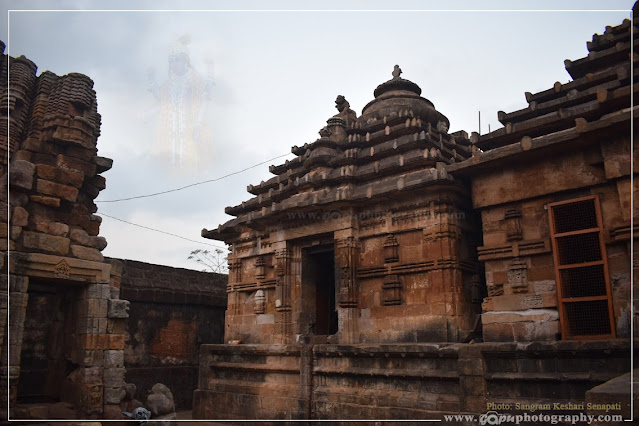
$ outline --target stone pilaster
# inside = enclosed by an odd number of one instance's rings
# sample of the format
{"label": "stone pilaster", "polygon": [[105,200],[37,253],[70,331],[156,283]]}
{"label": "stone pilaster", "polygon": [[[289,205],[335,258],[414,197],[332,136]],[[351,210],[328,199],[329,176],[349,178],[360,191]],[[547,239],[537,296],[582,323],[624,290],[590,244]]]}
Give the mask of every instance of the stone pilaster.
{"label": "stone pilaster", "polygon": [[28,297],[27,293],[29,281],[28,277],[11,275],[9,278],[9,306],[8,331],[9,359],[8,378],[10,386],[9,395],[9,400],[12,408],[14,406],[17,395],[17,386],[20,373],[20,367],[21,351],[24,333],[24,327]]}
{"label": "stone pilaster", "polygon": [[276,281],[275,296],[277,332],[281,337],[281,344],[289,343],[292,341],[291,294],[291,264],[292,254],[290,249],[285,247],[275,251],[276,265]]}
{"label": "stone pilaster", "polygon": [[335,253],[335,265],[337,277],[336,287],[339,323],[339,337],[340,343],[356,343],[358,340],[358,323],[359,319],[358,298],[357,272],[360,244],[357,238],[350,229],[336,234]]}

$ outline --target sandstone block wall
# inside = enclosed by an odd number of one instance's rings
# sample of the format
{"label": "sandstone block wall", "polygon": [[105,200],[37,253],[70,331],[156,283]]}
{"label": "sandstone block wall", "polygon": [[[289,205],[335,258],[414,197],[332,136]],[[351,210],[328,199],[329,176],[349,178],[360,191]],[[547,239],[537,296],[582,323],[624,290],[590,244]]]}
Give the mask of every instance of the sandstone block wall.
{"label": "sandstone block wall", "polygon": [[94,200],[105,186],[105,178],[101,174],[111,168],[112,160],[98,156],[97,139],[100,133],[100,120],[92,79],[75,72],[61,77],[47,71],[37,75],[36,65],[25,57],[12,58],[2,55],[2,76],[11,68],[9,86],[0,87],[0,121],[4,123],[0,137],[0,168],[3,175],[0,201],[0,243],[3,271],[8,269],[9,275],[3,274],[3,280],[9,283],[11,321],[7,324],[11,337],[9,344],[9,366],[4,365],[8,354],[3,350],[3,386],[9,381],[11,410],[15,411],[16,403],[34,398],[50,398],[72,404],[76,416],[83,418],[119,418],[119,397],[124,391],[124,368],[120,360],[124,344],[124,322],[127,316],[128,302],[119,299],[119,289],[111,285],[110,266],[101,253],[108,243],[99,234],[101,218],[95,214],[97,210]]}
{"label": "sandstone block wall", "polygon": [[577,403],[585,401],[585,391],[630,370],[629,341],[612,340],[607,342],[561,342],[450,344],[326,345],[204,345],[201,349],[199,386],[194,396],[194,418],[209,419],[439,419],[442,413],[481,413],[489,411],[487,403],[512,404],[512,408],[500,412],[516,412],[515,403],[530,404]]}
{"label": "sandstone block wall", "polygon": [[[261,235],[258,242],[247,233],[241,244],[235,244],[229,263],[229,303],[226,315],[226,340],[238,339],[246,343],[271,343],[294,342],[297,335],[306,336],[331,335],[330,342],[353,343],[462,341],[470,335],[481,311],[480,302],[485,292],[474,248],[479,234],[478,221],[461,198],[443,192],[415,195],[411,201],[399,201],[376,207],[337,210],[328,216],[317,213],[323,219],[314,220],[308,217],[289,223],[283,223]],[[335,334],[319,329],[318,287],[330,292],[330,277],[321,273],[334,274],[334,297],[338,326]],[[325,265],[315,265],[312,252],[320,247],[331,260]],[[465,191],[462,185],[450,184],[457,191]]]}
{"label": "sandstone block wall", "polygon": [[[623,174],[629,172],[629,166],[621,154],[629,140],[624,136],[606,140],[605,152],[610,154],[593,163],[592,157],[596,157],[599,146],[590,146],[586,150],[557,155],[545,164],[534,163],[487,173],[473,179],[474,203],[481,210],[483,230],[483,246],[479,247],[479,260],[485,263],[488,296],[483,303],[483,336],[486,341],[527,341],[556,340],[561,339],[554,260],[552,251],[548,203],[595,195],[599,197],[603,230],[602,238],[606,248],[611,287],[615,333],[619,337],[629,337],[631,317],[630,312],[630,270],[631,266],[629,233],[630,211],[627,199],[630,195],[630,189]],[[526,185],[533,180],[542,180],[539,185]],[[507,199],[490,194],[509,194]],[[605,170],[617,170],[613,175]]]}
{"label": "sandstone block wall", "polygon": [[201,344],[223,343],[224,321],[224,312],[226,308],[226,275],[169,267],[130,260],[108,259],[119,275],[117,279],[122,295],[130,301],[129,315],[124,331],[125,337],[124,364],[127,370],[125,381],[137,385],[137,399],[144,400],[154,384],[160,382],[171,388],[177,410],[191,409],[193,392],[197,387],[198,352]]}

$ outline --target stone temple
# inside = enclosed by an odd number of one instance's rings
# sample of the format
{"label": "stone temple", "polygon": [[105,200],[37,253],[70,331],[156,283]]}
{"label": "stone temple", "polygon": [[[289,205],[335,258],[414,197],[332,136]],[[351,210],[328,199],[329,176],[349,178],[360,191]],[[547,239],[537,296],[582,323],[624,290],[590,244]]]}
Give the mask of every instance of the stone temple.
{"label": "stone temple", "polygon": [[201,353],[199,389],[195,393],[194,414],[200,418],[252,418],[343,419],[427,418],[435,412],[486,412],[487,401],[585,401],[587,390],[630,370],[630,323],[638,324],[630,303],[631,281],[631,244],[637,209],[631,210],[631,158],[638,159],[636,150],[631,151],[631,119],[637,111],[630,101],[638,86],[633,82],[638,32],[629,19],[587,42],[588,56],[564,64],[573,81],[536,93],[526,93],[527,108],[497,115],[504,127],[484,135],[452,132],[447,118],[396,65],[391,79],[380,84],[358,118],[343,95],[336,99],[337,114],[327,120],[316,141],[291,148],[296,158],[269,169],[276,176],[247,188],[252,198],[225,211],[235,218],[201,235],[230,244],[225,340],[236,345],[204,345]]}
{"label": "stone temple", "polygon": [[629,19],[592,37],[586,57],[564,63],[572,80],[537,93],[526,93],[527,108],[497,115],[503,127],[487,134],[452,132],[449,120],[396,65],[388,81],[380,83],[358,117],[342,94],[335,99],[337,114],[329,118],[316,141],[291,148],[295,158],[270,168],[273,178],[247,188],[252,198],[225,211],[235,218],[201,235],[230,245],[228,284],[218,276],[102,256],[107,240],[99,234],[101,221],[94,200],[107,183],[103,175],[113,162],[97,154],[100,119],[92,80],[81,74],[36,73],[36,64],[23,57],[1,56],[0,76],[9,83],[0,89],[0,167],[6,187],[0,196],[3,283],[8,290],[0,300],[1,387],[0,419],[123,419],[123,408],[136,406],[131,384],[150,397],[164,380],[175,393],[174,405],[192,406],[197,419],[442,419],[441,414],[531,411],[531,407],[557,413],[619,414],[629,419],[631,411],[630,359],[637,356],[637,287],[638,264],[631,256],[637,245],[633,179],[639,158],[633,144],[636,107],[639,28]]}

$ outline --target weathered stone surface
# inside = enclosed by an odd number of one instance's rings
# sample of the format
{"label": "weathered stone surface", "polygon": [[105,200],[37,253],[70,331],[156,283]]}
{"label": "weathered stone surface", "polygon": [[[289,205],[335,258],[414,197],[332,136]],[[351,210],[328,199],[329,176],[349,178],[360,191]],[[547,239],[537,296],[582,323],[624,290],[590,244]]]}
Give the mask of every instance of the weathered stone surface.
{"label": "weathered stone surface", "polygon": [[31,201],[42,204],[48,206],[55,207],[59,207],[60,205],[60,199],[58,198],[45,196],[35,195],[31,195],[30,198]]}
{"label": "weathered stone surface", "polygon": [[544,309],[530,309],[522,311],[517,311],[487,312],[482,314],[482,324],[501,323],[526,322],[532,321],[536,322],[555,321],[559,319],[558,310]]}
{"label": "weathered stone surface", "polygon": [[29,231],[25,231],[23,234],[23,243],[26,248],[41,250],[45,252],[50,253],[65,255],[68,253],[70,245],[70,240],[67,238]]}
{"label": "weathered stone surface", "polygon": [[71,240],[81,245],[89,247],[94,248],[101,251],[107,246],[107,242],[105,238],[101,237],[89,236],[85,230],[77,228],[71,229],[70,236]]}
{"label": "weathered stone surface", "polygon": [[64,169],[78,172],[83,174],[88,177],[94,176],[96,172],[96,165],[94,164],[61,154],[58,154],[56,161],[56,165]]}
{"label": "weathered stone surface", "polygon": [[[125,368],[104,368],[104,384],[105,388],[120,388],[124,391],[124,387],[125,383],[124,378],[126,370]],[[123,395],[126,393],[123,391]]]}
{"label": "weathered stone surface", "polygon": [[53,166],[44,164],[37,164],[36,166],[37,176],[43,179],[73,186],[77,188],[81,188],[84,178],[83,174],[74,171],[68,170]]}
{"label": "weathered stone surface", "polygon": [[38,193],[60,198],[66,200],[73,202],[77,201],[78,193],[78,189],[74,187],[66,185],[59,184],[54,182],[42,179],[37,179],[36,184],[36,189]]}
{"label": "weathered stone surface", "polygon": [[29,199],[29,197],[27,194],[15,191],[12,189],[10,189],[9,194],[10,198],[9,199],[10,205],[14,207],[21,207],[26,205]]}
{"label": "weathered stone surface", "polygon": [[96,156],[95,158],[94,156],[94,163],[96,164],[97,168],[96,172],[98,173],[102,173],[112,168],[113,162],[113,160],[108,158]]}
{"label": "weathered stone surface", "polygon": [[111,299],[111,293],[109,285],[105,283],[100,283],[98,284],[89,284],[82,290],[80,298],[85,299]]}
{"label": "weathered stone surface", "polygon": [[109,304],[108,315],[109,318],[129,318],[129,310],[130,302],[127,300],[109,300]]}
{"label": "weathered stone surface", "polygon": [[93,261],[101,262],[104,260],[104,256],[100,252],[99,250],[74,244],[70,245],[72,255],[78,258]]}
{"label": "weathered stone surface", "polygon": [[124,352],[119,350],[106,350],[105,353],[105,367],[124,367]]}
{"label": "weathered stone surface", "polygon": [[513,311],[543,308],[555,308],[557,305],[557,300],[556,293],[536,293],[534,294],[527,294],[505,295],[487,298],[483,301],[482,308],[486,311]]}
{"label": "weathered stone surface", "polygon": [[36,219],[34,226],[35,230],[44,233],[56,236],[61,236],[66,237],[69,232],[69,226],[66,224],[58,222],[41,221]]}
{"label": "weathered stone surface", "polygon": [[33,186],[33,179],[35,171],[35,165],[27,161],[18,160],[12,162],[8,178],[10,187],[14,190],[30,191]]}
{"label": "weathered stone surface", "polygon": [[112,280],[111,284],[120,286],[122,298],[131,301],[128,320],[112,321],[114,329],[126,326],[128,348],[125,352],[125,364],[127,368],[127,381],[137,383],[139,399],[145,398],[156,381],[153,377],[162,378],[162,382],[172,390],[177,411],[189,408],[192,404],[193,390],[197,382],[198,351],[200,342],[223,342],[224,325],[224,311],[226,307],[226,275],[174,268],[129,260],[108,259],[112,265],[112,275],[121,275],[120,279]]}
{"label": "weathered stone surface", "polygon": [[124,398],[126,394],[124,387],[120,387],[116,388],[105,387],[104,394],[104,402],[107,404],[119,404]]}
{"label": "weathered stone surface", "polygon": [[11,218],[11,222],[13,225],[22,227],[27,226],[28,222],[29,214],[23,207],[14,207]]}

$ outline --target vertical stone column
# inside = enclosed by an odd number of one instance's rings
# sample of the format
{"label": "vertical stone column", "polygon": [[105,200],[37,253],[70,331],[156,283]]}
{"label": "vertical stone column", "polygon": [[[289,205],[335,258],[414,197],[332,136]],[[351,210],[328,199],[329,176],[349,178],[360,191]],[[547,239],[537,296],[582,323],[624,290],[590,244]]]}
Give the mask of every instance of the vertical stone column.
{"label": "vertical stone column", "polygon": [[347,344],[357,343],[359,339],[358,334],[359,329],[358,324],[359,319],[358,300],[357,270],[360,244],[352,229],[349,229],[344,231],[336,232],[335,237],[336,242],[335,247],[336,289],[339,320],[339,337],[340,343]]}
{"label": "vertical stone column", "polygon": [[292,339],[291,296],[291,264],[292,254],[290,249],[286,247],[286,241],[277,244],[283,246],[275,250],[276,266],[276,283],[275,296],[277,332],[280,336],[281,344],[292,343]]}
{"label": "vertical stone column", "polygon": [[235,289],[235,284],[242,282],[242,260],[238,258],[229,258],[228,262],[229,264],[229,279],[228,283],[229,299],[227,311],[227,315],[235,315],[239,314],[239,304],[238,295]]}
{"label": "vertical stone column", "polygon": [[[3,375],[8,371],[8,377],[2,379],[9,381],[9,393],[8,398],[12,409],[15,405],[17,394],[17,389],[20,372],[21,351],[24,333],[24,327],[28,297],[27,293],[29,280],[27,276],[13,275],[9,275],[9,282],[8,319],[7,330],[9,334],[8,339],[9,361],[8,370],[6,365],[6,353],[3,353]],[[6,390],[6,381],[3,384]]]}
{"label": "vertical stone column", "polygon": [[107,326],[106,333],[110,337],[104,353],[104,419],[121,419],[121,412],[119,404],[125,395],[125,386],[124,349],[126,320],[129,315],[128,311],[130,305],[129,301],[119,299],[123,263],[116,260],[111,260],[110,289],[111,297],[109,301],[106,322]]}
{"label": "vertical stone column", "polygon": [[291,243],[290,250],[291,256],[289,264],[290,292],[290,298],[291,330],[290,343],[294,343],[295,334],[301,334],[309,332],[304,328],[300,320],[300,314],[302,310],[302,248],[298,245],[292,245]]}

